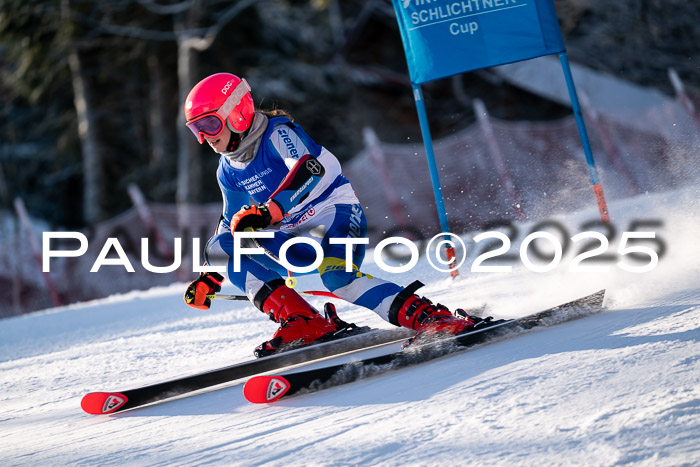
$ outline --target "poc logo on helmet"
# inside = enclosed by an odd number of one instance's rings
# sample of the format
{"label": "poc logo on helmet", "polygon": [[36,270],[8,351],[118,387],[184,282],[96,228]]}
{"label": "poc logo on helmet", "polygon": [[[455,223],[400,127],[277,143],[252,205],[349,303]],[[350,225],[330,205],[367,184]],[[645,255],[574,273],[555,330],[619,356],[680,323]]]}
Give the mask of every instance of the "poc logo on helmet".
{"label": "poc logo on helmet", "polygon": [[233,83],[233,80],[229,80],[221,91],[225,96],[228,90],[229,90]]}

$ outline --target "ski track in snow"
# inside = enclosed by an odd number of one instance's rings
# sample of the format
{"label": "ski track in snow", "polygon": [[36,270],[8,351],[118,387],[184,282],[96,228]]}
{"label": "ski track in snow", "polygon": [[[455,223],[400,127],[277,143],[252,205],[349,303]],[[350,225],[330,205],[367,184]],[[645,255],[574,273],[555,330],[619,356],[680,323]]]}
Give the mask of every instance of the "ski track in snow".
{"label": "ski track in snow", "polygon": [[[535,274],[518,265],[511,274],[469,274],[467,268],[456,282],[420,263],[413,273],[392,278],[403,284],[417,278],[428,284],[420,292],[451,307],[488,305],[488,312],[497,317],[520,316],[605,287],[608,293],[603,313],[339,387],[262,406],[246,403],[239,384],[111,416],[90,416],[80,411],[80,398],[89,391],[125,389],[224,366],[250,358],[252,349],[275,331],[275,325],[246,303],[221,302],[205,313],[192,311],[181,303],[183,283],[0,321],[0,457],[3,465],[378,465],[700,465],[700,276],[697,241],[697,189],[686,190],[611,203],[611,210],[621,226],[636,218],[664,218],[665,224],[659,231],[669,249],[655,270],[644,274],[624,273],[613,266],[608,273],[568,273],[563,266],[551,273]],[[391,327],[369,312],[339,303],[342,318],[377,327]],[[565,220],[576,226],[592,212],[570,214]],[[320,288],[318,279],[302,278],[301,288]],[[383,276],[375,264],[367,263],[366,271]]]}

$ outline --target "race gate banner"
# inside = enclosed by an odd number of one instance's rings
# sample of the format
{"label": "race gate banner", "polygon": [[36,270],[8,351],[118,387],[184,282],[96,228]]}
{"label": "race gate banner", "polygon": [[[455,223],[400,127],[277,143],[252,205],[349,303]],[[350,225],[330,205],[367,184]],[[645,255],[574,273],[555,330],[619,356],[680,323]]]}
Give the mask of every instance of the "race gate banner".
{"label": "race gate banner", "polygon": [[418,84],[461,73],[488,67],[564,52],[565,48],[554,6],[551,0],[393,0],[410,73],[411,83]]}

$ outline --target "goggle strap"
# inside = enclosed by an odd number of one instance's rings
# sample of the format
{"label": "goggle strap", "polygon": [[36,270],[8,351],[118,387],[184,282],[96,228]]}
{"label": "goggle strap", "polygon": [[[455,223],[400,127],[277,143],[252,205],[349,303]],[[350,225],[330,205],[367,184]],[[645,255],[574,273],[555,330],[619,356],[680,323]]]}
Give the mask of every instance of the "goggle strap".
{"label": "goggle strap", "polygon": [[245,78],[241,80],[234,90],[228,97],[217,111],[216,113],[223,119],[224,123],[226,122],[226,118],[241,101],[247,92],[248,93],[251,89]]}

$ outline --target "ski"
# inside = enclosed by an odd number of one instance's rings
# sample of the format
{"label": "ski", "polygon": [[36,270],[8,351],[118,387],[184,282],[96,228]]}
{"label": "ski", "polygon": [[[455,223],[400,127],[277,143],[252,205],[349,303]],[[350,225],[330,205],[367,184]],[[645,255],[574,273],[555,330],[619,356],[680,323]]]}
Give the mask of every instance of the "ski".
{"label": "ski", "polygon": [[85,395],[81,401],[81,407],[86,413],[96,415],[116,413],[178,396],[266,372],[277,370],[295,365],[308,363],[343,353],[391,342],[399,342],[415,333],[407,329],[398,328],[381,330],[373,329],[366,332],[318,344],[306,346],[265,357],[202,373],[170,380],[155,384],[122,391],[108,392],[93,392]]}
{"label": "ski", "polygon": [[588,296],[536,313],[520,318],[495,321],[484,327],[459,335],[424,343],[419,342],[403,350],[379,356],[322,368],[305,370],[279,375],[255,376],[247,381],[244,387],[244,395],[250,403],[268,403],[302,392],[307,393],[355,381],[389,371],[420,363],[481,344],[512,336],[538,326],[549,326],[582,317],[602,309],[605,289]]}

